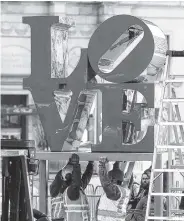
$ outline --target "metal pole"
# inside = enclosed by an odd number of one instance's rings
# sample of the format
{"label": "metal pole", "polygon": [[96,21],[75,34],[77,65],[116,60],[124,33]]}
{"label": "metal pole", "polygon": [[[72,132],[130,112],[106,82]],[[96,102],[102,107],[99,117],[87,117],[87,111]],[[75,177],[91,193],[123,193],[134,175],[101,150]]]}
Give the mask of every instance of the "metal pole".
{"label": "metal pole", "polygon": [[[170,217],[171,217],[171,198],[172,197],[168,196],[167,201],[167,216]],[[170,149],[168,149],[168,169],[170,169],[172,164],[172,150]],[[173,104],[169,103],[168,110],[168,119],[169,121],[173,121],[175,119],[172,119],[172,105]],[[170,192],[170,188],[172,187],[172,178],[171,173],[168,173],[168,190],[166,191]],[[172,129],[172,126],[168,126],[168,146],[171,142],[172,132],[171,127]],[[168,88],[168,96],[170,99],[171,95],[171,88],[169,83]]]}
{"label": "metal pole", "polygon": [[102,137],[102,127],[101,123],[102,121],[101,117],[102,111],[102,93],[99,91],[97,91],[97,121],[96,136],[96,142],[97,144],[100,143],[99,136],[101,135]]}
{"label": "metal pole", "polygon": [[[163,215],[163,197],[161,196],[156,196],[158,197],[154,197],[154,216],[158,216],[162,217]],[[154,186],[155,188],[155,192],[160,193],[158,192],[163,192],[163,175],[160,175],[155,181],[155,185]],[[162,154],[158,154],[157,157],[156,165],[156,169],[162,168]]]}
{"label": "metal pole", "polygon": [[47,170],[46,172],[47,166],[47,161],[45,160],[41,160],[40,162],[39,179],[39,210],[44,213],[47,214]]}
{"label": "metal pole", "polygon": [[9,205],[9,176],[9,158],[3,158],[2,161],[2,221],[7,221],[9,216],[8,212],[9,210],[8,211]]}
{"label": "metal pole", "polygon": [[26,201],[26,208],[27,212],[26,210],[28,217],[28,221],[33,221],[33,213],[31,199],[30,191],[29,176],[28,172],[27,159],[25,156],[21,156],[22,172],[24,186],[25,194],[24,194]]}

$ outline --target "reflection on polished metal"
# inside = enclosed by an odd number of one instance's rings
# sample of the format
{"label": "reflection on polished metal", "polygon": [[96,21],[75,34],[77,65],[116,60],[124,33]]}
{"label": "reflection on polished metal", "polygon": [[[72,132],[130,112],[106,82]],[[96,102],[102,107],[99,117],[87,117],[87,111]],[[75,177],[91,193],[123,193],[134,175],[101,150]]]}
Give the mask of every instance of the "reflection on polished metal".
{"label": "reflection on polished metal", "polygon": [[131,52],[137,45],[142,39],[144,35],[144,33],[143,29],[139,26],[134,25],[129,28],[116,40],[104,55],[100,58],[99,63],[98,65],[100,70],[105,73],[109,73],[117,67]]}
{"label": "reflection on polished metal", "polygon": [[[90,106],[85,104],[83,108],[85,110],[80,116],[84,116],[80,123],[77,117],[77,123],[75,118],[81,110],[77,104],[80,99],[81,92],[85,89],[90,90],[100,90],[102,93],[102,115],[103,119],[102,130],[102,143],[92,147],[92,152],[137,152],[141,153],[146,152],[153,152],[154,137],[153,132],[153,126],[149,126],[145,135],[140,142],[134,143],[128,145],[122,144],[122,120],[130,122],[135,125],[135,130],[140,130],[140,124],[139,113],[143,107],[138,108],[127,114],[121,113],[122,93],[122,89],[131,89],[140,91],[145,98],[148,108],[154,108],[154,85],[143,83],[137,84],[123,83],[131,81],[140,82],[140,77],[146,68],[150,69],[150,61],[152,66],[160,68],[163,66],[166,52],[165,37],[158,27],[151,23],[129,15],[118,15],[107,20],[99,26],[92,36],[90,40],[88,49],[83,49],[79,63],[71,75],[69,76],[65,73],[61,73],[64,69],[68,58],[62,58],[62,65],[56,61],[61,56],[56,51],[61,46],[64,51],[63,54],[67,55],[67,30],[72,25],[61,25],[58,16],[47,16],[23,17],[23,23],[31,25],[32,64],[31,62],[32,74],[28,79],[24,79],[24,87],[28,87],[31,91],[41,120],[47,141],[51,151],[70,150],[75,150],[79,144],[89,116]],[[115,68],[106,74],[101,73],[98,67],[98,63],[105,51],[111,50],[111,52],[116,51],[115,56],[117,59],[121,54],[117,46],[124,45],[124,60],[120,59]],[[117,84],[109,84],[104,85],[95,83],[95,74],[103,78]],[[50,78],[50,70],[52,76],[68,77],[65,79],[58,78],[56,79]],[[122,39],[123,34],[126,34],[126,39]],[[52,26],[51,37],[49,30]],[[56,103],[54,102],[53,93],[54,93]],[[128,44],[125,44],[127,39],[129,39]],[[34,39],[38,39],[36,45]],[[48,62],[52,57],[52,63]],[[141,53],[144,57],[144,60],[140,55]],[[99,43],[99,39],[104,40]],[[132,48],[128,51],[128,46]],[[41,52],[44,56],[39,56]],[[113,56],[110,52],[108,56]],[[152,74],[149,69],[148,73]],[[135,80],[139,77],[139,81]]]}

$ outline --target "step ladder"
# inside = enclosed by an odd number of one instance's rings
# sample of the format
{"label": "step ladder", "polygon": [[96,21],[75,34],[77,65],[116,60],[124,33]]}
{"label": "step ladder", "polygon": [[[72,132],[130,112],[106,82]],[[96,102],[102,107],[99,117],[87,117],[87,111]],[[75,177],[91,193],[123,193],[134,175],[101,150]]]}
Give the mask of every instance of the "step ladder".
{"label": "step ladder", "polygon": [[35,154],[35,149],[34,145],[32,141],[6,140],[1,140],[1,144],[2,170],[2,216],[1,221],[9,221],[7,220],[15,221],[34,221],[33,214],[31,199],[29,177],[29,171],[33,168],[29,167],[33,165]]}
{"label": "step ladder", "polygon": [[[180,102],[184,102],[184,98],[176,98],[176,94],[174,89],[172,88],[168,98],[164,98],[165,93],[167,85],[171,83],[184,83],[184,79],[177,79],[177,77],[174,79],[170,79],[168,75],[168,70],[170,65],[170,61],[172,57],[184,57],[184,51],[168,51],[167,54],[165,68],[162,81],[161,79],[162,84],[161,95],[159,110],[157,127],[155,139],[155,145],[152,164],[152,168],[150,182],[146,212],[145,221],[152,220],[163,220],[161,221],[171,220],[175,221],[184,220],[184,211],[180,210],[174,210],[171,206],[171,197],[179,197],[184,196],[184,193],[174,193],[170,191],[181,191],[181,188],[172,188],[171,180],[169,180],[169,188],[168,192],[156,192],[153,190],[154,182],[159,176],[165,172],[169,174],[169,173],[178,172],[184,175],[184,164],[183,160],[182,149],[184,150],[184,128],[183,130],[184,121],[181,120],[181,115],[180,115],[178,103]],[[166,216],[162,214],[163,215],[157,216],[151,216],[150,212],[151,210],[151,198],[156,196],[162,198],[167,196],[169,204],[166,212]],[[172,126],[176,143],[172,144],[171,142],[166,145],[161,145],[158,143],[160,134],[160,126]],[[156,164],[158,157],[164,153],[168,153],[168,164],[167,168],[156,168]],[[169,103],[172,107],[168,117],[170,119],[167,121],[162,121],[163,103]],[[179,157],[180,165],[172,165],[172,153],[176,154],[176,148]],[[179,142],[179,138],[177,130],[177,125],[179,128],[182,140],[182,143]],[[171,128],[168,128],[169,132],[171,132]],[[176,114],[177,120],[176,120],[175,116]],[[175,115],[174,114],[173,110],[175,111]]]}

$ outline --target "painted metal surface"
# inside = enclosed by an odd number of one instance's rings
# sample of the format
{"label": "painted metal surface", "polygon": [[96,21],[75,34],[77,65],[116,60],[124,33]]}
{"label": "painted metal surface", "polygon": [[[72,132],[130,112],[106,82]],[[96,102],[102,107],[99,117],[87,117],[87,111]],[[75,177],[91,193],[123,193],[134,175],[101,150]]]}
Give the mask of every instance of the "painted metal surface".
{"label": "painted metal surface", "polygon": [[[78,102],[81,91],[90,90],[100,90],[102,93],[102,143],[93,146],[92,152],[109,152],[152,153],[154,144],[154,127],[149,126],[145,137],[138,143],[127,145],[122,145],[122,121],[132,122],[135,126],[137,130],[140,130],[141,114],[141,107],[136,108],[129,114],[122,114],[122,93],[123,89],[132,89],[140,92],[145,98],[148,108],[154,108],[154,84],[141,83],[137,80],[149,64],[152,59],[154,52],[154,41],[152,33],[145,22],[135,17],[127,15],[118,15],[107,20],[100,25],[92,36],[89,43],[88,49],[82,49],[79,63],[71,75],[66,78],[51,78],[51,38],[50,29],[53,24],[58,23],[59,28],[59,16],[45,16],[23,17],[23,23],[31,25],[31,76],[23,80],[24,88],[30,89],[36,105],[45,133],[51,151],[55,152],[62,151],[65,142],[73,125],[78,109]],[[142,39],[124,58],[114,70],[109,73],[102,73],[98,67],[99,61],[102,56],[117,39],[117,38],[128,31],[129,34],[128,39],[132,41],[130,28],[134,28],[139,26],[144,34]],[[71,99],[64,122],[61,119],[53,95],[55,90],[61,93],[72,92]],[[97,74],[106,80],[113,82],[108,84],[98,84],[94,79]]]}
{"label": "painted metal surface", "polygon": [[[152,161],[153,154],[151,153],[133,153],[135,154],[129,153],[105,153],[105,155],[108,159],[110,161]],[[37,152],[36,154],[36,158],[40,160],[45,160],[56,161],[65,160],[70,158],[73,152]],[[100,157],[104,157],[104,153],[91,153],[79,152],[76,154],[80,157],[80,161],[99,161]]]}

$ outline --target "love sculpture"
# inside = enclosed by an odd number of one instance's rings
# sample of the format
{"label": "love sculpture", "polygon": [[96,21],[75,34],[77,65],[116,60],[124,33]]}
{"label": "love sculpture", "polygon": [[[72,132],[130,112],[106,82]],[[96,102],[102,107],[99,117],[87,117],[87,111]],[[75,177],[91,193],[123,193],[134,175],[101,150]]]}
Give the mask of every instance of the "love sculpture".
{"label": "love sculpture", "polygon": [[[31,29],[31,74],[28,78],[23,80],[23,87],[30,90],[37,108],[48,143],[52,151],[61,151],[64,143],[70,131],[77,109],[77,105],[79,94],[84,90],[100,90],[102,94],[102,142],[93,146],[92,152],[120,152],[145,153],[153,152],[154,146],[154,127],[149,125],[146,134],[140,142],[126,145],[122,143],[122,121],[131,121],[135,126],[135,130],[141,130],[141,106],[128,114],[122,113],[122,90],[129,89],[139,91],[144,97],[147,103],[147,108],[154,108],[154,83],[142,83],[138,81],[140,76],[150,65],[150,63],[158,59],[163,67],[165,60],[165,50],[156,51],[156,42],[160,40],[164,35],[162,37],[153,35],[153,30],[157,27],[151,23],[129,15],[119,15],[108,19],[98,27],[90,39],[88,48],[82,49],[79,63],[71,75],[66,78],[51,78],[51,37],[50,30],[52,25],[59,22],[59,16],[44,16],[24,17],[22,22],[30,25]],[[131,49],[127,53],[125,45],[124,52],[124,58],[110,70],[99,63],[104,54],[108,56],[108,52],[114,50],[116,44],[124,44],[127,40]],[[67,90],[71,90],[72,94],[66,117],[63,123],[61,119],[55,102],[53,96],[54,91],[62,91]],[[89,80],[96,75],[110,82],[105,84],[93,83]],[[158,57],[162,53],[161,62]],[[134,34],[133,39],[130,33]],[[123,39],[122,35],[127,36]]]}

